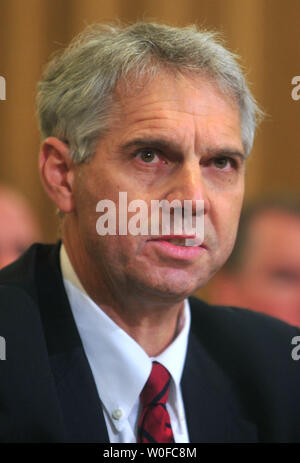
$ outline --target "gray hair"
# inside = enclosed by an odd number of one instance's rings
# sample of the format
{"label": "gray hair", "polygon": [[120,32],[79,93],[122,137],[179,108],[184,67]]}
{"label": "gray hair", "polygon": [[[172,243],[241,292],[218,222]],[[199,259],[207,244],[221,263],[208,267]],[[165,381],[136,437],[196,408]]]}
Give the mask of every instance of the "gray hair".
{"label": "gray hair", "polygon": [[244,149],[246,154],[250,153],[252,147],[256,125],[262,114],[249,90],[235,55],[224,48],[216,32],[201,31],[195,26],[180,28],[152,23],[137,23],[129,26],[115,25],[91,25],[82,33],[62,52],[51,60],[45,71],[43,80],[38,84],[37,109],[42,137],[54,136],[69,143],[72,159],[78,163],[83,162],[93,155],[98,141],[109,127],[112,106],[115,102],[114,93],[117,84],[121,79],[125,84],[130,72],[130,83],[137,86],[145,78],[151,79],[164,69],[179,73],[189,72],[196,75],[207,76],[217,83],[222,92],[235,99],[240,109],[241,130]]}

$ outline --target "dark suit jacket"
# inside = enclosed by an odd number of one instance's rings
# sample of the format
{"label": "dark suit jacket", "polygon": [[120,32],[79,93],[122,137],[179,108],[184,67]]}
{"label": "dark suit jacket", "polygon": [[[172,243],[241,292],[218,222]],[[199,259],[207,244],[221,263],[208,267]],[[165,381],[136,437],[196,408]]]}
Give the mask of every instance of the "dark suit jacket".
{"label": "dark suit jacket", "polygon": [[[59,265],[59,243],[55,245],[34,245],[16,262],[0,272],[0,335],[6,339],[6,360],[0,361],[0,442],[109,442],[101,406],[91,370],[83,349],[64,288]],[[182,379],[182,390],[191,442],[300,442],[300,363],[291,358],[292,338],[300,334],[299,330],[272,318],[243,309],[210,306],[195,298],[190,298],[192,319],[187,356]]]}

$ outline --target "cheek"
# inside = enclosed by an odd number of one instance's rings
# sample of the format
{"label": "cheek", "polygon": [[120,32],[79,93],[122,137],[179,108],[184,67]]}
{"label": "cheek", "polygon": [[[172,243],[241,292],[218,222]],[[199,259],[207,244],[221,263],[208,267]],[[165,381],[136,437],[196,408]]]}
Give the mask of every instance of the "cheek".
{"label": "cheek", "polygon": [[240,204],[230,205],[227,203],[221,207],[217,216],[214,224],[215,232],[217,239],[217,254],[220,265],[223,265],[228,258],[231,253],[235,243],[238,227],[240,212],[241,207]]}
{"label": "cheek", "polygon": [[227,201],[223,201],[219,204],[218,208],[218,212],[216,213],[215,222],[218,235],[226,241],[230,241],[234,240],[237,232],[242,202],[241,200],[232,201],[232,199],[228,199]]}
{"label": "cheek", "polygon": [[97,248],[106,260],[110,260],[114,262],[118,262],[120,265],[124,265],[128,264],[135,259],[138,252],[138,238],[130,235],[123,236],[111,235],[101,236],[97,235],[93,243],[97,245]]}

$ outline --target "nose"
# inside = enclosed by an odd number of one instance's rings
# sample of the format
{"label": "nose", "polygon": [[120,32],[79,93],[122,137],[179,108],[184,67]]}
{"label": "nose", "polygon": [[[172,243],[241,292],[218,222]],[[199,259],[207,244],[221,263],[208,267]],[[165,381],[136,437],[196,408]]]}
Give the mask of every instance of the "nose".
{"label": "nose", "polygon": [[183,205],[183,200],[188,200],[192,201],[192,208],[193,214],[196,214],[197,200],[203,201],[203,213],[206,215],[210,208],[209,199],[207,193],[207,189],[202,176],[201,167],[199,163],[199,159],[195,159],[185,163],[176,173],[173,179],[172,183],[169,187],[166,199],[170,202],[174,200],[180,200]]}

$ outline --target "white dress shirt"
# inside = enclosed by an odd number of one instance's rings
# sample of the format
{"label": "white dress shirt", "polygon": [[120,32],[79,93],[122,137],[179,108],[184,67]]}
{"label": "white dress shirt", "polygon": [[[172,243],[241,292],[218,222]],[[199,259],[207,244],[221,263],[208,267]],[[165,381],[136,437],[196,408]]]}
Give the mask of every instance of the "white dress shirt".
{"label": "white dress shirt", "polygon": [[171,381],[167,407],[170,417],[175,443],[188,443],[189,441],[180,386],[180,382],[185,360],[190,324],[190,310],[188,300],[186,300],[183,315],[183,326],[174,340],[161,354],[154,358],[150,358],[137,342],[122,329],[96,305],[83,288],[74,270],[66,252],[63,243],[60,252],[60,262],[65,287],[76,324],[82,341],[83,347],[91,368],[102,405],[110,443],[136,443],[138,419],[141,414],[139,396],[150,374],[153,360],[158,361],[167,368],[171,375]]}

